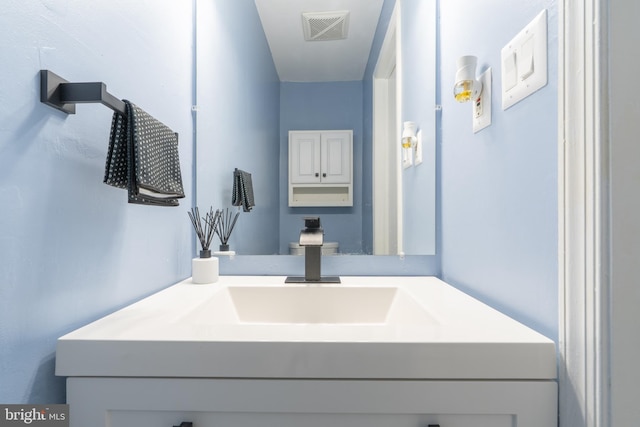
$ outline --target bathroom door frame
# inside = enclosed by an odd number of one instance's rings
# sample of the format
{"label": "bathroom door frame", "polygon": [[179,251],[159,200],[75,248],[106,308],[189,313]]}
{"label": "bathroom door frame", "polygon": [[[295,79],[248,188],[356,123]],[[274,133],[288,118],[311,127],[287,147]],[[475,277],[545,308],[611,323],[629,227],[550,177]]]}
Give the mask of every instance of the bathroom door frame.
{"label": "bathroom door frame", "polygon": [[637,289],[637,279],[640,275],[638,256],[640,252],[640,228],[637,223],[640,213],[640,190],[634,185],[640,178],[637,164],[640,154],[637,136],[640,132],[640,107],[635,96],[629,96],[629,82],[636,81],[640,61],[633,55],[640,32],[634,20],[640,11],[634,2],[612,2],[608,0],[560,0],[559,5],[559,152],[558,176],[559,240],[560,372],[560,427],[601,427],[635,425],[640,417],[640,409],[634,399],[640,391],[640,377],[637,366],[640,350],[637,327],[639,318],[640,294]]}
{"label": "bathroom door frame", "polygon": [[640,5],[635,1],[585,0],[560,0],[559,5],[559,175],[559,240],[560,372],[560,427],[600,427],[636,425],[640,415],[636,397],[640,392],[640,372],[637,367],[640,356],[640,336],[636,327],[640,322],[640,293],[638,289],[640,242],[640,191],[636,183],[640,181],[640,145],[636,142],[640,131],[640,106],[635,95],[629,95],[629,84],[636,81],[640,62],[635,54],[640,30],[635,21],[640,12]]}
{"label": "bathroom door frame", "polygon": [[[401,254],[403,249],[403,227],[402,178],[400,164],[399,126],[401,115],[401,83],[400,36],[398,20],[400,15],[397,2],[393,10],[373,75],[373,251],[374,255],[394,255]],[[394,102],[390,108],[389,96],[395,96]],[[395,204],[386,202],[395,199]]]}
{"label": "bathroom door frame", "polygon": [[559,116],[558,167],[558,200],[559,308],[559,353],[559,418],[561,427],[604,427],[609,425],[609,396],[606,383],[608,374],[608,244],[609,235],[607,209],[608,192],[606,181],[607,144],[606,95],[606,70],[598,41],[603,36],[601,0],[561,0],[558,5],[559,13],[558,112]]}

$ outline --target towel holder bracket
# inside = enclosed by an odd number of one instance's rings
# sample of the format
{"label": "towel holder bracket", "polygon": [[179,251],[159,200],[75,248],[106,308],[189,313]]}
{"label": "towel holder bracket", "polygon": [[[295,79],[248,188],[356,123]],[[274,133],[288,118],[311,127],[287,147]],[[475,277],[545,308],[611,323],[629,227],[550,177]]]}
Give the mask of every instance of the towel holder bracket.
{"label": "towel holder bracket", "polygon": [[48,70],[40,70],[41,102],[68,114],[75,114],[75,103],[101,103],[106,106],[121,114],[125,115],[125,103],[107,92],[105,83],[99,82],[93,82],[71,83],[54,73]]}

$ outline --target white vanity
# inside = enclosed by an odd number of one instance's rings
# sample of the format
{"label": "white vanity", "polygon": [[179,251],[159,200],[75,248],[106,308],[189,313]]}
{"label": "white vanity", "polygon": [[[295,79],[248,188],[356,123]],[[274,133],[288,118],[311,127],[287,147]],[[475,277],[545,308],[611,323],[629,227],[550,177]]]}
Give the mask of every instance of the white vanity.
{"label": "white vanity", "polygon": [[235,426],[286,427],[342,426],[471,427],[533,427],[557,425],[556,355],[554,342],[433,277],[342,277],[341,285],[284,285],[284,277],[262,276],[228,276],[211,285],[196,285],[186,280],[58,339],[56,375],[67,376],[67,393],[72,427],[111,426],[171,427],[190,422],[193,427]]}

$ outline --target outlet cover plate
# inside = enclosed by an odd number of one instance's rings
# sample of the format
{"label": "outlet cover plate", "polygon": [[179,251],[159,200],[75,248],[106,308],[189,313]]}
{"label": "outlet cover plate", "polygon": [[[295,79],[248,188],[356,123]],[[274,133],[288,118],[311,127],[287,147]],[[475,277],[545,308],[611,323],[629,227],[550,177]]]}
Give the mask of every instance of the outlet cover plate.
{"label": "outlet cover plate", "polygon": [[479,99],[473,100],[472,116],[473,118],[473,132],[476,133],[485,128],[491,125],[492,117],[491,111],[492,107],[492,69],[489,67],[486,71],[481,74],[478,79],[483,85],[482,91]]}
{"label": "outlet cover plate", "polygon": [[422,164],[423,160],[422,138],[422,130],[417,131],[417,142],[414,151],[414,162],[415,166]]}

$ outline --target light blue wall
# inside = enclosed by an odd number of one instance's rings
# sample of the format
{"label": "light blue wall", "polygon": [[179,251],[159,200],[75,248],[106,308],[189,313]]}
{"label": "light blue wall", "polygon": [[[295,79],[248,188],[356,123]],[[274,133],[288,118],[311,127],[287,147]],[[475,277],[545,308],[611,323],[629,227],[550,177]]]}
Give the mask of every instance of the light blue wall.
{"label": "light blue wall", "polygon": [[[201,209],[231,207],[231,198],[233,171],[236,167],[252,174],[256,206],[248,213],[242,212],[231,236],[230,247],[239,254],[278,254],[279,194],[279,164],[280,160],[279,123],[280,100],[279,81],[255,5],[254,0],[214,1],[198,1],[198,117],[197,166],[198,176],[197,203]],[[214,249],[220,244],[216,237]]]}
{"label": "light blue wall", "polygon": [[434,206],[436,198],[436,119],[436,47],[437,21],[435,0],[401,0],[401,23],[400,27],[402,72],[402,104],[401,109],[402,121],[414,121],[422,135],[423,155],[423,163],[402,170],[403,230],[403,252],[411,254],[436,254],[436,210]]}
{"label": "light blue wall", "polygon": [[[4,0],[0,17],[0,61],[3,65],[0,86],[0,264],[0,403],[53,403],[65,401],[64,379],[54,377],[55,342],[59,336],[129,303],[189,276],[193,241],[186,211],[192,204],[193,132],[190,108],[192,101],[192,6],[190,1],[154,3],[119,0],[96,2],[61,0]],[[104,81],[113,95],[133,101],[180,134],[180,158],[186,195],[179,208],[162,208],[127,204],[126,191],[102,184],[112,111],[99,104],[78,105],[77,115],[66,115],[39,102],[39,69],[50,69],[70,81]]]}
{"label": "light blue wall", "polygon": [[[303,223],[302,218],[306,216],[320,216],[325,235],[325,242],[339,242],[341,253],[362,253],[363,231],[361,225],[363,208],[362,203],[362,178],[363,104],[362,81],[345,82],[303,83],[281,82],[280,135],[280,254],[287,254],[289,250],[289,242],[297,242]],[[349,129],[353,130],[353,207],[318,208],[314,207],[288,207],[288,130],[321,130]]]}
{"label": "light blue wall", "polygon": [[[466,0],[447,0],[440,2],[440,58],[442,103],[441,172],[442,275],[445,280],[553,338],[558,337],[557,184],[557,99],[558,13],[556,0],[546,0],[474,2]],[[544,8],[548,9],[548,85],[506,111],[501,108],[500,49]],[[451,96],[457,57],[470,54],[477,56],[480,72],[490,65],[493,69],[493,124],[475,135],[472,131],[471,104],[457,104]]]}

